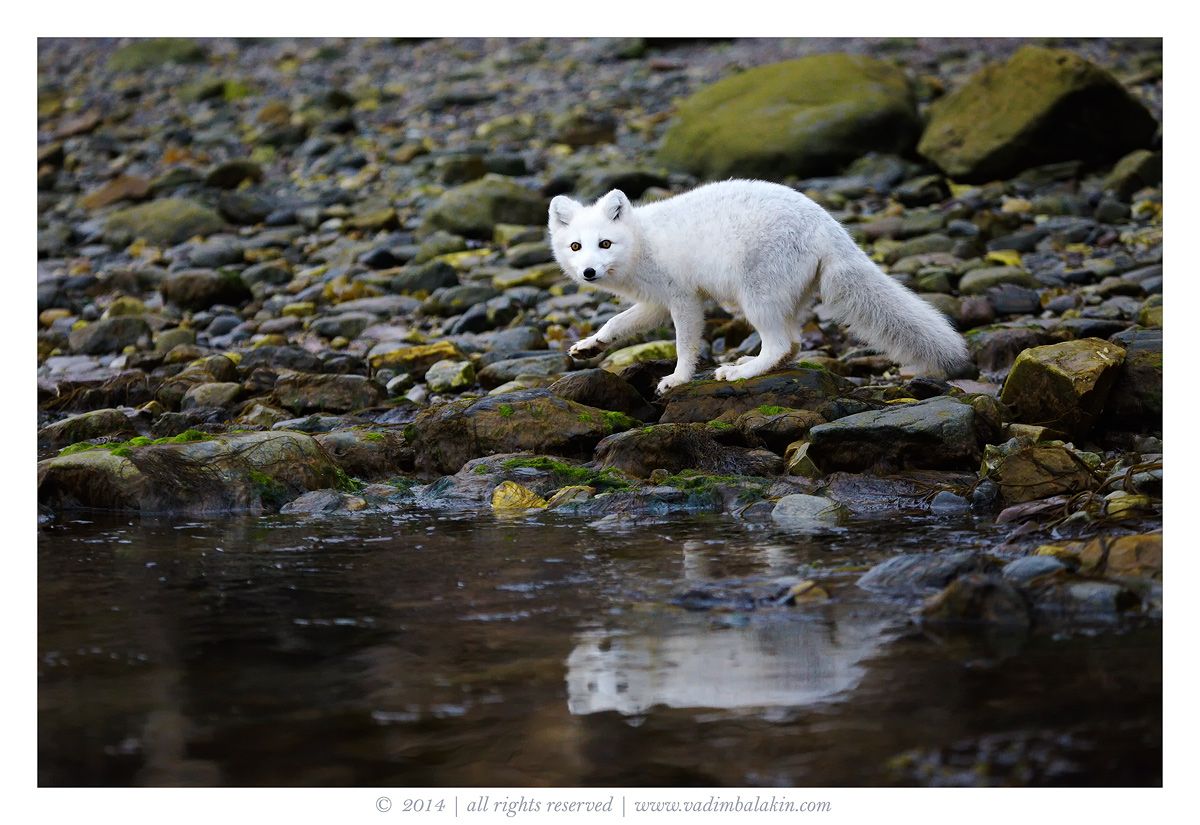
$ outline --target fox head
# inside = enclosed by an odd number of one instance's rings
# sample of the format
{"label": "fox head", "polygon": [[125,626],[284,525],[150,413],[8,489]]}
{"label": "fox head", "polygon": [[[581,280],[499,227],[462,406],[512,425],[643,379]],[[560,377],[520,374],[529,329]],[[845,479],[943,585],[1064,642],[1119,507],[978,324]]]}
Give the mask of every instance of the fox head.
{"label": "fox head", "polygon": [[589,207],[561,194],[552,199],[549,209],[549,225],[551,245],[555,259],[566,274],[577,282],[601,284],[605,279],[623,276],[632,260],[634,241],[632,206],[624,193],[619,190],[612,190]]}

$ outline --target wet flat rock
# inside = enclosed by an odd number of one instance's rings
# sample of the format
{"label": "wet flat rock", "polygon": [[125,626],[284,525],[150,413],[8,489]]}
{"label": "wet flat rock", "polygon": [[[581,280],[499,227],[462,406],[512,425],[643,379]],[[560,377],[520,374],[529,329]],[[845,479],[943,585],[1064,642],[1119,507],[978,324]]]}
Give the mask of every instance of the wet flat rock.
{"label": "wet flat rock", "polygon": [[897,405],[887,409],[851,415],[832,422],[813,427],[809,434],[809,457],[818,467],[827,472],[838,470],[860,471],[874,468],[885,472],[908,469],[960,469],[979,464],[980,453],[975,426],[975,411],[973,407],[948,397],[938,397],[924,401]]}

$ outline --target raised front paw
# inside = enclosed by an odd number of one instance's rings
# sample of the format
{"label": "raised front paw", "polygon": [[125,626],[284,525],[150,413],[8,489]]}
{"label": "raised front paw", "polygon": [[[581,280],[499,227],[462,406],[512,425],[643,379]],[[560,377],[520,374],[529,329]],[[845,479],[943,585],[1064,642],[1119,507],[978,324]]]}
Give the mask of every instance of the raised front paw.
{"label": "raised front paw", "polygon": [[595,338],[588,338],[579,341],[569,349],[568,353],[570,357],[580,360],[584,360],[596,357],[604,352],[605,346],[597,342]]}

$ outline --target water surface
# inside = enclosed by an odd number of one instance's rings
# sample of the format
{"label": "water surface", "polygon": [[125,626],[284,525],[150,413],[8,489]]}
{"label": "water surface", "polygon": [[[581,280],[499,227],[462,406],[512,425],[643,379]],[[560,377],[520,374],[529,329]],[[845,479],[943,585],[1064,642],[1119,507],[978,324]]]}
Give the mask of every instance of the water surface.
{"label": "water surface", "polygon": [[[799,536],[717,515],[613,526],[549,514],[504,520],[491,513],[414,512],[313,518],[233,516],[201,521],[73,514],[39,531],[39,784],[43,785],[422,786],[753,786],[923,784],[1159,785],[1162,780],[1161,631],[1156,627],[1062,633],[930,635],[909,623],[909,605],[884,602],[855,588],[856,570],[895,553],[996,546],[993,528],[924,520],[867,520],[823,536]],[[828,601],[790,606],[769,604],[774,595],[815,572],[832,595]]]}

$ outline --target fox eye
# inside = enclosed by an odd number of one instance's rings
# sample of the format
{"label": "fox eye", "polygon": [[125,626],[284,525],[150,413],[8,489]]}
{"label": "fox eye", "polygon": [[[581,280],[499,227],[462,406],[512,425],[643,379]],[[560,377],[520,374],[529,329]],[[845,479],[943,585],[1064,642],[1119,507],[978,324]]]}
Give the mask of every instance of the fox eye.
{"label": "fox eye", "polygon": [[579,251],[582,247],[579,242],[573,242],[570,246],[572,251]]}
{"label": "fox eye", "polygon": [[608,249],[611,245],[611,240],[601,240],[599,243],[599,247],[603,249]]}

